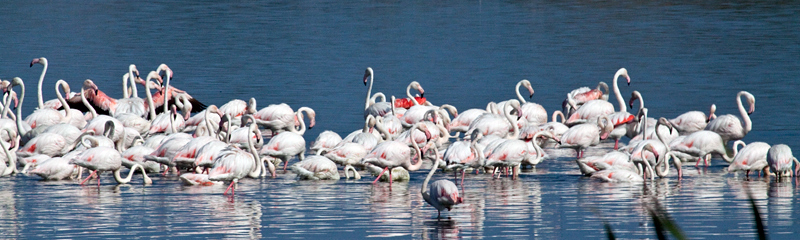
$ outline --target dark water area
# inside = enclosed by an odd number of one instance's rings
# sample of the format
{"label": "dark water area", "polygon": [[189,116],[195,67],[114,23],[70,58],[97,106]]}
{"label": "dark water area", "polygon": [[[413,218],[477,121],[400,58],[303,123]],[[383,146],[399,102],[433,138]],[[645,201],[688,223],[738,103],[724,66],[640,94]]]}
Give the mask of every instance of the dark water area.
{"label": "dark water area", "polygon": [[[614,72],[624,66],[631,76],[631,85],[619,84],[625,100],[634,89],[642,93],[651,116],[672,118],[691,110],[705,111],[715,102],[718,114],[738,114],[735,95],[747,90],[757,98],[752,130],[743,140],[783,143],[800,152],[797,95],[800,78],[800,4],[793,2],[758,2],[687,1],[673,2],[544,1],[460,2],[397,1],[141,2],[115,1],[69,2],[11,2],[0,5],[1,44],[0,79],[22,78],[28,86],[22,113],[30,113],[36,106],[36,85],[42,66],[28,67],[33,58],[46,57],[50,63],[43,88],[44,100],[55,98],[53,83],[62,78],[77,89],[84,79],[91,79],[111,97],[121,97],[120,79],[132,63],[144,74],[166,62],[175,73],[172,84],[208,104],[221,105],[233,99],[257,98],[259,109],[271,104],[286,103],[296,109],[304,105],[316,110],[316,126],[304,134],[308,143],[326,129],[344,135],[363,126],[364,68],[375,69],[374,90],[401,97],[410,81],[419,81],[429,102],[454,105],[461,111],[516,97],[513,84],[528,78],[536,91],[531,101],[541,104],[550,112],[559,110],[566,93],[581,86],[595,87],[598,81],[611,82]],[[128,238],[132,237],[255,238],[351,238],[386,237],[434,239],[447,238],[542,238],[547,239],[604,238],[603,221],[609,222],[619,238],[656,238],[646,209],[658,200],[691,239],[756,238],[747,192],[752,191],[772,239],[792,239],[797,232],[800,207],[796,180],[778,182],[728,173],[724,162],[715,158],[707,169],[684,166],[684,178],[673,176],[642,185],[602,183],[580,176],[571,150],[549,150],[554,157],[521,174],[520,179],[493,179],[487,175],[467,175],[464,203],[446,215],[451,219],[437,222],[435,209],[426,204],[419,193],[426,171],[413,172],[411,182],[372,185],[370,179],[323,182],[298,181],[294,174],[279,174],[277,179],[243,179],[234,198],[223,196],[224,187],[185,187],[173,176],[153,176],[153,185],[141,186],[140,181],[118,187],[104,174],[99,190],[96,185],[81,186],[72,181],[45,182],[34,176],[17,175],[0,179],[0,238]],[[451,174],[436,174],[435,178],[453,178]]]}

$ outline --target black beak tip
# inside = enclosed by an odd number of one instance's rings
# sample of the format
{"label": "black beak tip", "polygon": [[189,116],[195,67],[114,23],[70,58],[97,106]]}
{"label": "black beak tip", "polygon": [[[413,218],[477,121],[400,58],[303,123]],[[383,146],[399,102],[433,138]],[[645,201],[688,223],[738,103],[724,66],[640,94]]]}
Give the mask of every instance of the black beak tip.
{"label": "black beak tip", "polygon": [[420,97],[424,97],[424,93],[422,93],[421,92]]}

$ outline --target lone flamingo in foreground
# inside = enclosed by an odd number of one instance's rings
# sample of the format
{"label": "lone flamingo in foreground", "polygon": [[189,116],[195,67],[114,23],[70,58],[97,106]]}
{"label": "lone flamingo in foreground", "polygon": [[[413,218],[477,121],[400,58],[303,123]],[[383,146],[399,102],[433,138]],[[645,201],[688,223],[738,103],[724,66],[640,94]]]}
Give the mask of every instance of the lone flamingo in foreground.
{"label": "lone flamingo in foreground", "polygon": [[[440,164],[440,158],[436,157],[436,160],[432,166],[430,171],[423,183],[421,191],[422,196],[425,201],[432,206],[437,209],[438,213],[437,218],[441,218],[441,211],[446,208],[449,212],[453,206],[463,202],[463,198],[459,196],[458,188],[453,182],[444,179],[433,182],[429,189],[428,183]],[[436,148],[434,146],[434,151],[437,152]],[[438,155],[438,153],[434,155],[434,156]]]}

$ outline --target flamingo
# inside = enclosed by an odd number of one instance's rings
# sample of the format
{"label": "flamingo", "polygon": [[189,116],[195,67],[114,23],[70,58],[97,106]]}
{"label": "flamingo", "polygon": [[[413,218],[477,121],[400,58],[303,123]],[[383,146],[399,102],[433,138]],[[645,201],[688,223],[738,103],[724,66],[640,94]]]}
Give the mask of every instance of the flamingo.
{"label": "flamingo", "polygon": [[[463,198],[459,196],[458,188],[453,182],[444,179],[436,181],[429,185],[428,184],[431,178],[435,172],[441,160],[441,159],[437,157],[422,185],[421,194],[424,200],[433,207],[437,209],[438,213],[437,218],[441,218],[441,210],[446,209],[451,212],[452,206],[463,203]],[[434,147],[435,152],[439,150]]]}
{"label": "flamingo", "polygon": [[[570,100],[574,102],[577,107],[579,107],[585,103],[592,100],[608,100],[609,86],[604,82],[600,81],[595,89],[591,89],[588,87],[582,87],[573,90],[567,94],[567,98],[562,102],[562,112],[566,113],[567,115],[571,115],[574,110],[569,103]],[[601,90],[602,87],[605,91]]]}
{"label": "flamingo", "polygon": [[[163,106],[165,101],[167,102],[167,106],[175,104],[176,100],[175,96],[179,96],[180,95],[186,98],[186,99],[191,106],[191,112],[196,113],[206,109],[207,106],[187,93],[188,92],[175,88],[173,85],[168,88],[162,89],[164,91],[159,92],[154,95],[155,107]],[[163,72],[168,81],[173,78],[173,72],[167,65],[162,63],[159,66],[156,71],[160,76],[162,71]],[[164,94],[166,91],[166,95],[163,102],[160,95]],[[164,77],[156,79],[161,83]],[[140,85],[145,83],[140,81]]]}
{"label": "flamingo", "polygon": [[469,109],[458,114],[458,116],[454,117],[448,126],[448,130],[457,132],[455,137],[457,137],[459,133],[465,133],[469,129],[469,125],[476,119],[480,116],[486,113],[493,113],[492,109],[497,107],[494,102],[491,102],[487,105],[486,110],[473,108],[474,109]]}
{"label": "flamingo", "polygon": [[308,107],[301,107],[296,111],[293,112],[291,108],[284,103],[277,105],[271,105],[264,109],[260,110],[254,114],[257,124],[271,130],[274,136],[283,131],[291,131],[297,127],[295,126],[300,126],[303,121],[302,111],[309,119],[309,123],[308,128],[313,128],[315,125],[315,118],[316,114],[314,110]]}
{"label": "flamingo", "polygon": [[[369,87],[367,93],[364,113],[364,117],[366,120],[367,115],[372,115],[378,117],[383,116],[392,111],[392,102],[371,102],[372,95],[371,94],[373,86],[374,79],[374,75],[373,71],[371,67],[367,67],[363,80],[365,86],[369,80]],[[375,94],[379,96],[383,96],[384,101],[386,99],[384,94],[378,95],[377,93]]]}
{"label": "flamingo", "polygon": [[[575,111],[575,113],[571,114],[565,124],[569,126],[584,122],[590,119],[593,119],[599,116],[609,115],[615,112],[613,104],[604,100],[591,100],[586,103]],[[630,78],[625,68],[620,68],[615,74],[612,84],[614,93],[619,103],[622,107],[621,111],[624,111],[624,100],[623,100],[617,83],[620,76],[624,76],[627,80],[628,85],[630,85]],[[611,119],[616,126],[619,121],[632,117],[625,115],[627,117],[620,119]],[[574,106],[576,104],[570,99],[569,104]]]}
{"label": "flamingo", "polygon": [[[427,102],[424,96],[424,90],[421,86],[417,81],[413,81],[407,86],[406,93],[407,98],[403,98],[397,99],[393,101],[394,108],[400,108],[407,109],[413,106],[422,105]],[[419,96],[412,96],[409,91],[413,88],[420,92]]]}
{"label": "flamingo", "polygon": [[40,177],[45,180],[61,180],[73,177],[77,172],[78,166],[74,164],[71,164],[69,159],[60,157],[53,157],[41,162],[34,168],[28,173],[34,174]]}
{"label": "flamingo", "polygon": [[590,146],[598,144],[600,140],[606,139],[613,128],[613,124],[611,124],[611,120],[607,116],[603,116],[595,123],[585,123],[574,126],[562,134],[560,148],[572,148],[576,150],[577,158],[579,159],[583,157],[584,150]]}
{"label": "flamingo", "polygon": [[311,152],[314,153],[320,152],[329,151],[338,145],[342,140],[340,135],[332,131],[327,130],[320,133],[310,148]]}
{"label": "flamingo", "polygon": [[[730,114],[722,115],[711,121],[707,125],[705,129],[711,131],[718,133],[726,143],[729,141],[742,139],[752,128],[752,123],[749,114],[753,113],[755,109],[755,97],[750,93],[745,91],[741,91],[737,94],[736,101],[738,108],[743,120],[743,124],[736,116]],[[746,97],[749,104],[749,111],[746,111],[742,103],[741,99],[742,95]]]}
{"label": "flamingo", "polygon": [[[702,159],[707,155],[715,153],[721,155],[724,160],[729,163],[733,161],[733,157],[728,155],[724,145],[725,144],[721,136],[715,132],[704,130],[687,135],[678,142],[674,142],[670,143],[670,147],[671,151],[677,151],[699,159],[698,160],[696,166],[697,167]],[[708,161],[705,161],[706,166],[708,166]]]}
{"label": "flamingo", "polygon": [[[345,174],[346,178],[350,178],[348,170],[354,165],[360,165],[360,160],[364,158],[369,151],[362,145],[357,143],[347,142],[337,146],[323,155],[336,163],[344,166]],[[355,178],[360,180],[360,175],[353,169],[352,169],[355,173]]]}
{"label": "flamingo", "polygon": [[337,180],[341,178],[338,172],[338,169],[335,163],[326,157],[319,155],[312,155],[305,158],[306,159],[300,162],[293,164],[291,168],[294,173],[296,173],[301,180]]}
{"label": "flamingo", "polygon": [[442,160],[446,162],[448,169],[460,169],[462,174],[461,179],[461,186],[463,186],[463,182],[465,175],[466,169],[470,167],[476,169],[483,167],[485,158],[483,155],[483,151],[479,150],[476,144],[479,133],[474,131],[469,141],[457,141],[449,145],[445,151]]}
{"label": "flamingo", "polygon": [[[518,126],[510,111],[502,111],[502,115],[490,113],[484,114],[479,117],[472,122],[469,127],[466,134],[471,135],[473,131],[479,131],[483,136],[496,135],[503,137],[508,135],[510,129],[518,129]],[[506,108],[511,107],[518,110],[520,105],[518,100],[511,99],[507,105],[506,103]]]}
{"label": "flamingo", "polygon": [[708,116],[704,113],[700,111],[690,111],[682,114],[677,117],[669,120],[673,126],[681,135],[686,135],[698,131],[705,129],[709,121],[718,117],[715,116],[716,105],[712,103]]}
{"label": "flamingo", "polygon": [[[6,159],[0,159],[0,176],[5,176],[9,175],[18,171],[17,168],[17,156],[10,151],[8,149],[4,141],[0,141],[0,147],[2,147],[4,155],[2,156]],[[3,131],[7,131],[9,130],[5,130]]]}
{"label": "flamingo", "polygon": [[[536,126],[532,125],[529,125],[520,129],[520,133],[519,135],[520,139],[532,139],[535,134],[541,131],[549,131],[552,133],[553,139],[560,139],[565,131],[566,132],[569,128],[561,122],[557,121],[559,115],[563,121],[564,115],[559,109],[553,112],[552,118],[553,122],[548,122],[544,124]],[[543,141],[539,146],[545,145],[549,141]],[[550,140],[550,138],[547,139]]]}
{"label": "flamingo", "polygon": [[[769,170],[775,174],[780,178],[787,175],[795,175],[800,169],[800,163],[793,155],[790,147],[784,144],[778,144],[771,147],[768,151],[767,157],[767,161],[769,166]],[[791,169],[793,163],[796,163],[794,171]]]}
{"label": "flamingo", "polygon": [[76,109],[72,109],[66,102],[66,101],[61,94],[59,87],[66,93],[70,93],[70,88],[66,81],[62,80],[57,80],[55,87],[55,91],[57,95],[57,99],[59,103],[63,106],[64,110],[63,111],[64,118],[62,122],[68,123],[78,128],[82,128],[86,125],[87,121],[84,117],[82,112]]}
{"label": "flamingo", "polygon": [[[522,96],[519,90],[521,86],[522,87],[525,87],[529,92],[530,93],[529,98],[532,98],[534,91],[531,85],[530,81],[526,80],[528,79],[523,79],[518,82],[515,86],[515,91],[518,101],[522,104],[523,104],[527,102]],[[505,105],[509,102],[507,99],[506,101],[502,101],[498,103],[497,104],[499,110],[503,110],[505,109]],[[546,111],[545,114],[546,116]]]}
{"label": "flamingo", "polygon": [[[416,141],[412,141],[413,150],[409,148],[407,144],[399,141],[387,141],[379,144],[371,151],[366,155],[362,161],[363,164],[372,164],[384,168],[373,182],[374,185],[389,168],[402,167],[409,171],[417,171],[422,165],[422,153]],[[390,188],[392,184],[392,171],[390,171],[389,176]],[[417,157],[417,163],[412,164],[411,159]],[[413,154],[412,151],[416,151]]]}
{"label": "flamingo", "polygon": [[608,169],[595,172],[590,178],[600,179],[601,181],[619,183],[624,182],[632,182],[634,183],[643,182],[644,180],[640,175],[633,171],[625,169],[611,168],[613,169]]}
{"label": "flamingo", "polygon": [[[258,177],[262,170],[264,159],[260,159],[259,155],[254,146],[252,138],[248,138],[249,147],[249,153],[237,148],[233,147],[219,154],[215,160],[214,167],[209,171],[208,178],[209,181],[231,181],[231,183],[223,194],[226,194],[231,189],[232,195],[235,194],[235,190],[234,186],[238,183],[239,179],[249,176],[252,177]],[[267,161],[269,165],[268,169],[272,174],[273,177],[275,177],[274,165],[272,165],[271,161]],[[255,125],[251,125],[250,129],[253,134],[257,134]]]}
{"label": "flamingo", "polygon": [[595,172],[614,168],[619,169],[625,169],[631,171],[637,171],[636,167],[630,160],[630,155],[624,152],[618,151],[611,151],[601,156],[595,156],[585,157],[580,159],[576,159],[576,161],[582,174],[589,176],[595,173]]}
{"label": "flamingo", "polygon": [[[749,144],[745,144],[741,139],[734,142],[733,149],[735,153],[734,158],[730,165],[727,167],[729,172],[741,171],[742,170],[746,171],[745,176],[749,177],[750,171],[761,171],[766,174],[769,166],[767,159],[767,154],[771,147],[769,144],[762,142],[753,142]],[[737,145],[743,145],[744,147],[740,150],[738,150]]]}
{"label": "flamingo", "polygon": [[[144,180],[144,184],[152,184],[152,180],[147,176],[145,170],[139,165],[134,165],[128,176],[124,179],[120,177],[121,163],[121,154],[115,149],[107,147],[96,147],[85,150],[75,158],[69,161],[70,163],[89,169],[93,171],[81,184],[87,181],[92,176],[100,176],[98,172],[109,171],[113,171],[115,179],[119,184],[126,184],[130,181],[136,168],[139,168],[142,172]],[[100,184],[100,179],[98,178],[98,188]]]}
{"label": "flamingo", "polygon": [[[295,129],[294,127],[290,127],[288,131],[280,133],[271,138],[269,142],[261,148],[259,154],[279,158],[283,160],[284,164],[284,171],[285,171],[292,156],[297,155],[300,161],[304,161],[304,155],[306,147],[306,142],[302,135],[306,132],[306,127],[302,114],[307,111],[314,111],[306,107],[302,107],[295,113],[298,120],[300,118],[300,130]],[[309,119],[313,124],[313,117]]]}
{"label": "flamingo", "polygon": [[[525,101],[522,97],[519,92],[519,87],[517,87],[516,92],[517,96],[521,103],[521,118],[526,121],[528,125],[539,125],[543,124],[547,122],[547,112],[543,106],[539,104]],[[533,96],[534,91],[530,86],[529,80],[524,79],[523,81],[527,82],[531,94],[529,98]],[[518,86],[520,85],[518,82]]]}
{"label": "flamingo", "polygon": [[[129,65],[129,72],[123,76],[123,98],[117,100],[117,106],[114,115],[125,114],[125,113],[132,114],[136,116],[143,117],[148,113],[146,109],[145,100],[138,97],[138,91],[137,91],[135,79],[139,78],[139,74],[138,70],[134,64]],[[133,96],[128,92],[129,78],[130,80],[130,87],[132,91]]]}

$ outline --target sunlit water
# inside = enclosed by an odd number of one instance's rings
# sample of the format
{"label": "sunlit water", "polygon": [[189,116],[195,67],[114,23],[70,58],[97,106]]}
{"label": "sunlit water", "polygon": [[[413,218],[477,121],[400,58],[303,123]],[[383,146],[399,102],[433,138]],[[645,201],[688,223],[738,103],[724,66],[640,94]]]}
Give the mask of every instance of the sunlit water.
{"label": "sunlit water", "polygon": [[[531,80],[536,93],[532,99],[551,111],[558,109],[567,91],[609,81],[619,67],[628,68],[632,84],[619,86],[626,100],[634,89],[642,93],[652,116],[674,117],[689,110],[707,111],[709,105],[716,102],[719,114],[737,114],[734,95],[744,89],[756,95],[756,111],[751,117],[755,125],[744,141],[764,141],[772,144],[785,143],[798,151],[798,102],[795,97],[800,79],[800,17],[800,3],[759,4],[715,2],[668,4],[645,2],[464,2],[223,2],[157,3],[104,1],[89,3],[46,2],[35,6],[27,2],[6,2],[0,9],[0,23],[3,27],[0,79],[20,76],[29,87],[22,111],[28,113],[36,106],[35,87],[42,66],[27,67],[31,59],[46,56],[50,63],[43,90],[46,100],[54,97],[52,83],[63,78],[75,87],[89,77],[111,96],[121,96],[119,79],[132,62],[145,73],[165,62],[175,71],[174,86],[188,91],[206,104],[221,105],[232,99],[257,98],[260,108],[276,103],[313,107],[317,114],[317,126],[305,134],[310,143],[323,129],[345,134],[360,127],[365,88],[361,81],[365,67],[375,68],[375,90],[400,97],[409,81],[420,81],[430,102],[451,104],[462,110],[484,107],[487,102],[514,98],[513,85],[522,78]],[[277,179],[242,179],[234,197],[223,196],[224,187],[185,187],[173,176],[153,176],[154,185],[142,186],[139,178],[132,185],[116,186],[106,174],[99,189],[95,184],[80,186],[75,181],[43,182],[36,177],[19,175],[0,179],[0,237],[42,238],[55,236],[63,238],[196,237],[219,238],[356,238],[379,237],[420,238],[604,238],[603,222],[608,222],[618,237],[639,239],[656,237],[647,209],[660,203],[691,239],[754,238],[756,233],[747,194],[749,189],[763,214],[771,239],[791,239],[797,231],[798,208],[796,182],[744,177],[726,172],[724,162],[715,159],[709,168],[684,167],[684,178],[679,181],[675,175],[642,185],[602,183],[580,176],[570,150],[550,150],[553,157],[515,180],[470,174],[465,181],[465,202],[437,221],[435,209],[426,204],[419,193],[426,171],[412,172],[412,181],[372,185],[370,179],[323,182],[298,181],[293,174],[280,174]],[[452,178],[452,174],[437,174],[435,178]]]}

